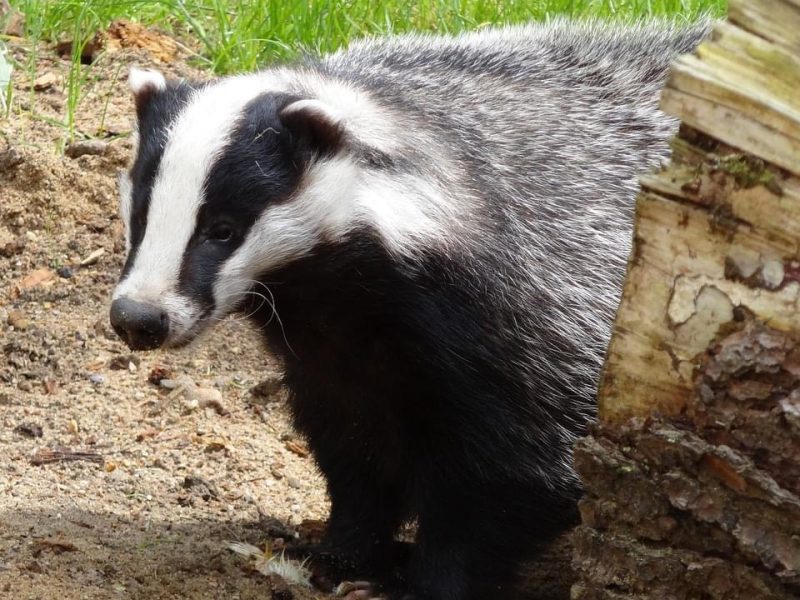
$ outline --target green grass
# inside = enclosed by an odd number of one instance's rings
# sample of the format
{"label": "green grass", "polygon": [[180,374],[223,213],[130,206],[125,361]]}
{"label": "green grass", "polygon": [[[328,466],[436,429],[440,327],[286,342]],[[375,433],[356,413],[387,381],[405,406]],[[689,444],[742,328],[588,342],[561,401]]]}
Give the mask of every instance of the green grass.
{"label": "green grass", "polygon": [[723,0],[423,0],[415,2],[404,0],[165,0],[161,2],[132,0],[124,1],[92,0],[11,0],[11,5],[25,15],[27,34],[30,38],[51,41],[62,39],[79,39],[85,41],[115,18],[127,18],[164,28],[180,35],[195,35],[203,45],[200,58],[219,74],[253,69],[270,61],[290,58],[302,50],[327,51],[336,49],[354,37],[420,30],[450,33],[504,23],[515,23],[561,15],[627,19],[655,16],[692,19],[705,12],[722,14],[727,3]]}
{"label": "green grass", "polygon": [[[287,60],[303,52],[323,52],[337,49],[355,37],[396,33],[418,30],[451,33],[495,25],[545,19],[560,15],[582,18],[593,17],[631,20],[655,16],[690,21],[705,13],[723,15],[727,0],[422,0],[415,2],[399,0],[163,0],[159,2],[139,0],[116,1],[102,0],[10,0],[11,6],[25,15],[26,37],[33,42],[75,40],[84,43],[116,18],[127,18],[171,32],[184,40],[196,40],[188,46],[198,48],[194,60],[218,74],[251,70],[271,62]],[[79,60],[81,48],[79,43],[73,50],[73,61],[67,83],[68,98],[65,125],[71,138],[74,133],[74,116],[91,76]],[[34,43],[26,67],[33,74],[36,62],[36,51]]]}

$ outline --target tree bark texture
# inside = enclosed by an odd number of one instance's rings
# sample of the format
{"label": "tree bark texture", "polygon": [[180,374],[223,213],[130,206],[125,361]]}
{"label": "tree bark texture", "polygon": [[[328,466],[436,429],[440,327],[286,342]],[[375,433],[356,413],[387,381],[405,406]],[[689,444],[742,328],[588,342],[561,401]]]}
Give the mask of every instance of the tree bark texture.
{"label": "tree bark texture", "polygon": [[662,99],[663,108],[683,121],[670,164],[656,174],[644,176],[637,204],[634,249],[599,392],[600,424],[576,447],[575,462],[587,490],[581,504],[582,526],[575,532],[573,562],[579,581],[572,587],[573,600],[618,599],[800,599],[800,0],[732,0],[729,18],[695,54],[677,59]]}

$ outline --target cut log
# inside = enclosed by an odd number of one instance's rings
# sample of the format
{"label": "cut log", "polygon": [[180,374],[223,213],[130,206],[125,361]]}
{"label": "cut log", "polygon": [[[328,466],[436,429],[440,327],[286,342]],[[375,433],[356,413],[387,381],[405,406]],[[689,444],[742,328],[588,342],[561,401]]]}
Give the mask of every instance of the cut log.
{"label": "cut log", "polygon": [[800,0],[731,0],[729,21],[716,26],[712,39],[691,55],[676,60],[662,99],[663,108],[683,121],[670,164],[658,173],[642,177],[629,270],[599,390],[600,425],[576,447],[575,462],[587,490],[581,504],[582,524],[575,534],[573,561],[579,580],[572,588],[573,600],[653,598],[697,599],[800,599]]}

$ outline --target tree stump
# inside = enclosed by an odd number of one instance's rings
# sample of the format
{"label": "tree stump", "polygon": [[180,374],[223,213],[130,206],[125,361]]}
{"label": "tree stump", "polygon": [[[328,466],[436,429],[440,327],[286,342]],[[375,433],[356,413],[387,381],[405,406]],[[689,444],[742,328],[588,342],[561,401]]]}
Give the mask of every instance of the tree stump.
{"label": "tree stump", "polygon": [[572,600],[619,599],[800,599],[800,0],[732,0],[728,21],[717,26],[711,40],[675,62],[662,101],[663,109],[683,120],[670,165],[642,179],[628,275],[599,391],[600,424],[576,447],[575,462],[587,492],[580,505],[583,523],[575,533],[573,562],[579,581],[572,588]]}

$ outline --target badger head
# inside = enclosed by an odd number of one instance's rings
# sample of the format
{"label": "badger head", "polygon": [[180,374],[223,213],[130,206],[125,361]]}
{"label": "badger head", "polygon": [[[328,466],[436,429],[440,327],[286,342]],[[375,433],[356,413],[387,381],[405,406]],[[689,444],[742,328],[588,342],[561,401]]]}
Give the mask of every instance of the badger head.
{"label": "badger head", "polygon": [[315,251],[323,242],[340,242],[358,228],[373,228],[393,251],[404,252],[435,227],[433,214],[438,192],[409,174],[403,175],[391,163],[395,143],[384,118],[371,102],[344,84],[326,83],[314,75],[299,84],[296,72],[269,71],[202,84],[171,82],[155,71],[132,70],[129,79],[136,105],[138,145],[132,169],[120,177],[121,215],[125,229],[127,256],[119,283],[114,291],[110,314],[114,329],[132,349],[182,346],[209,326],[240,307],[258,279]]}

